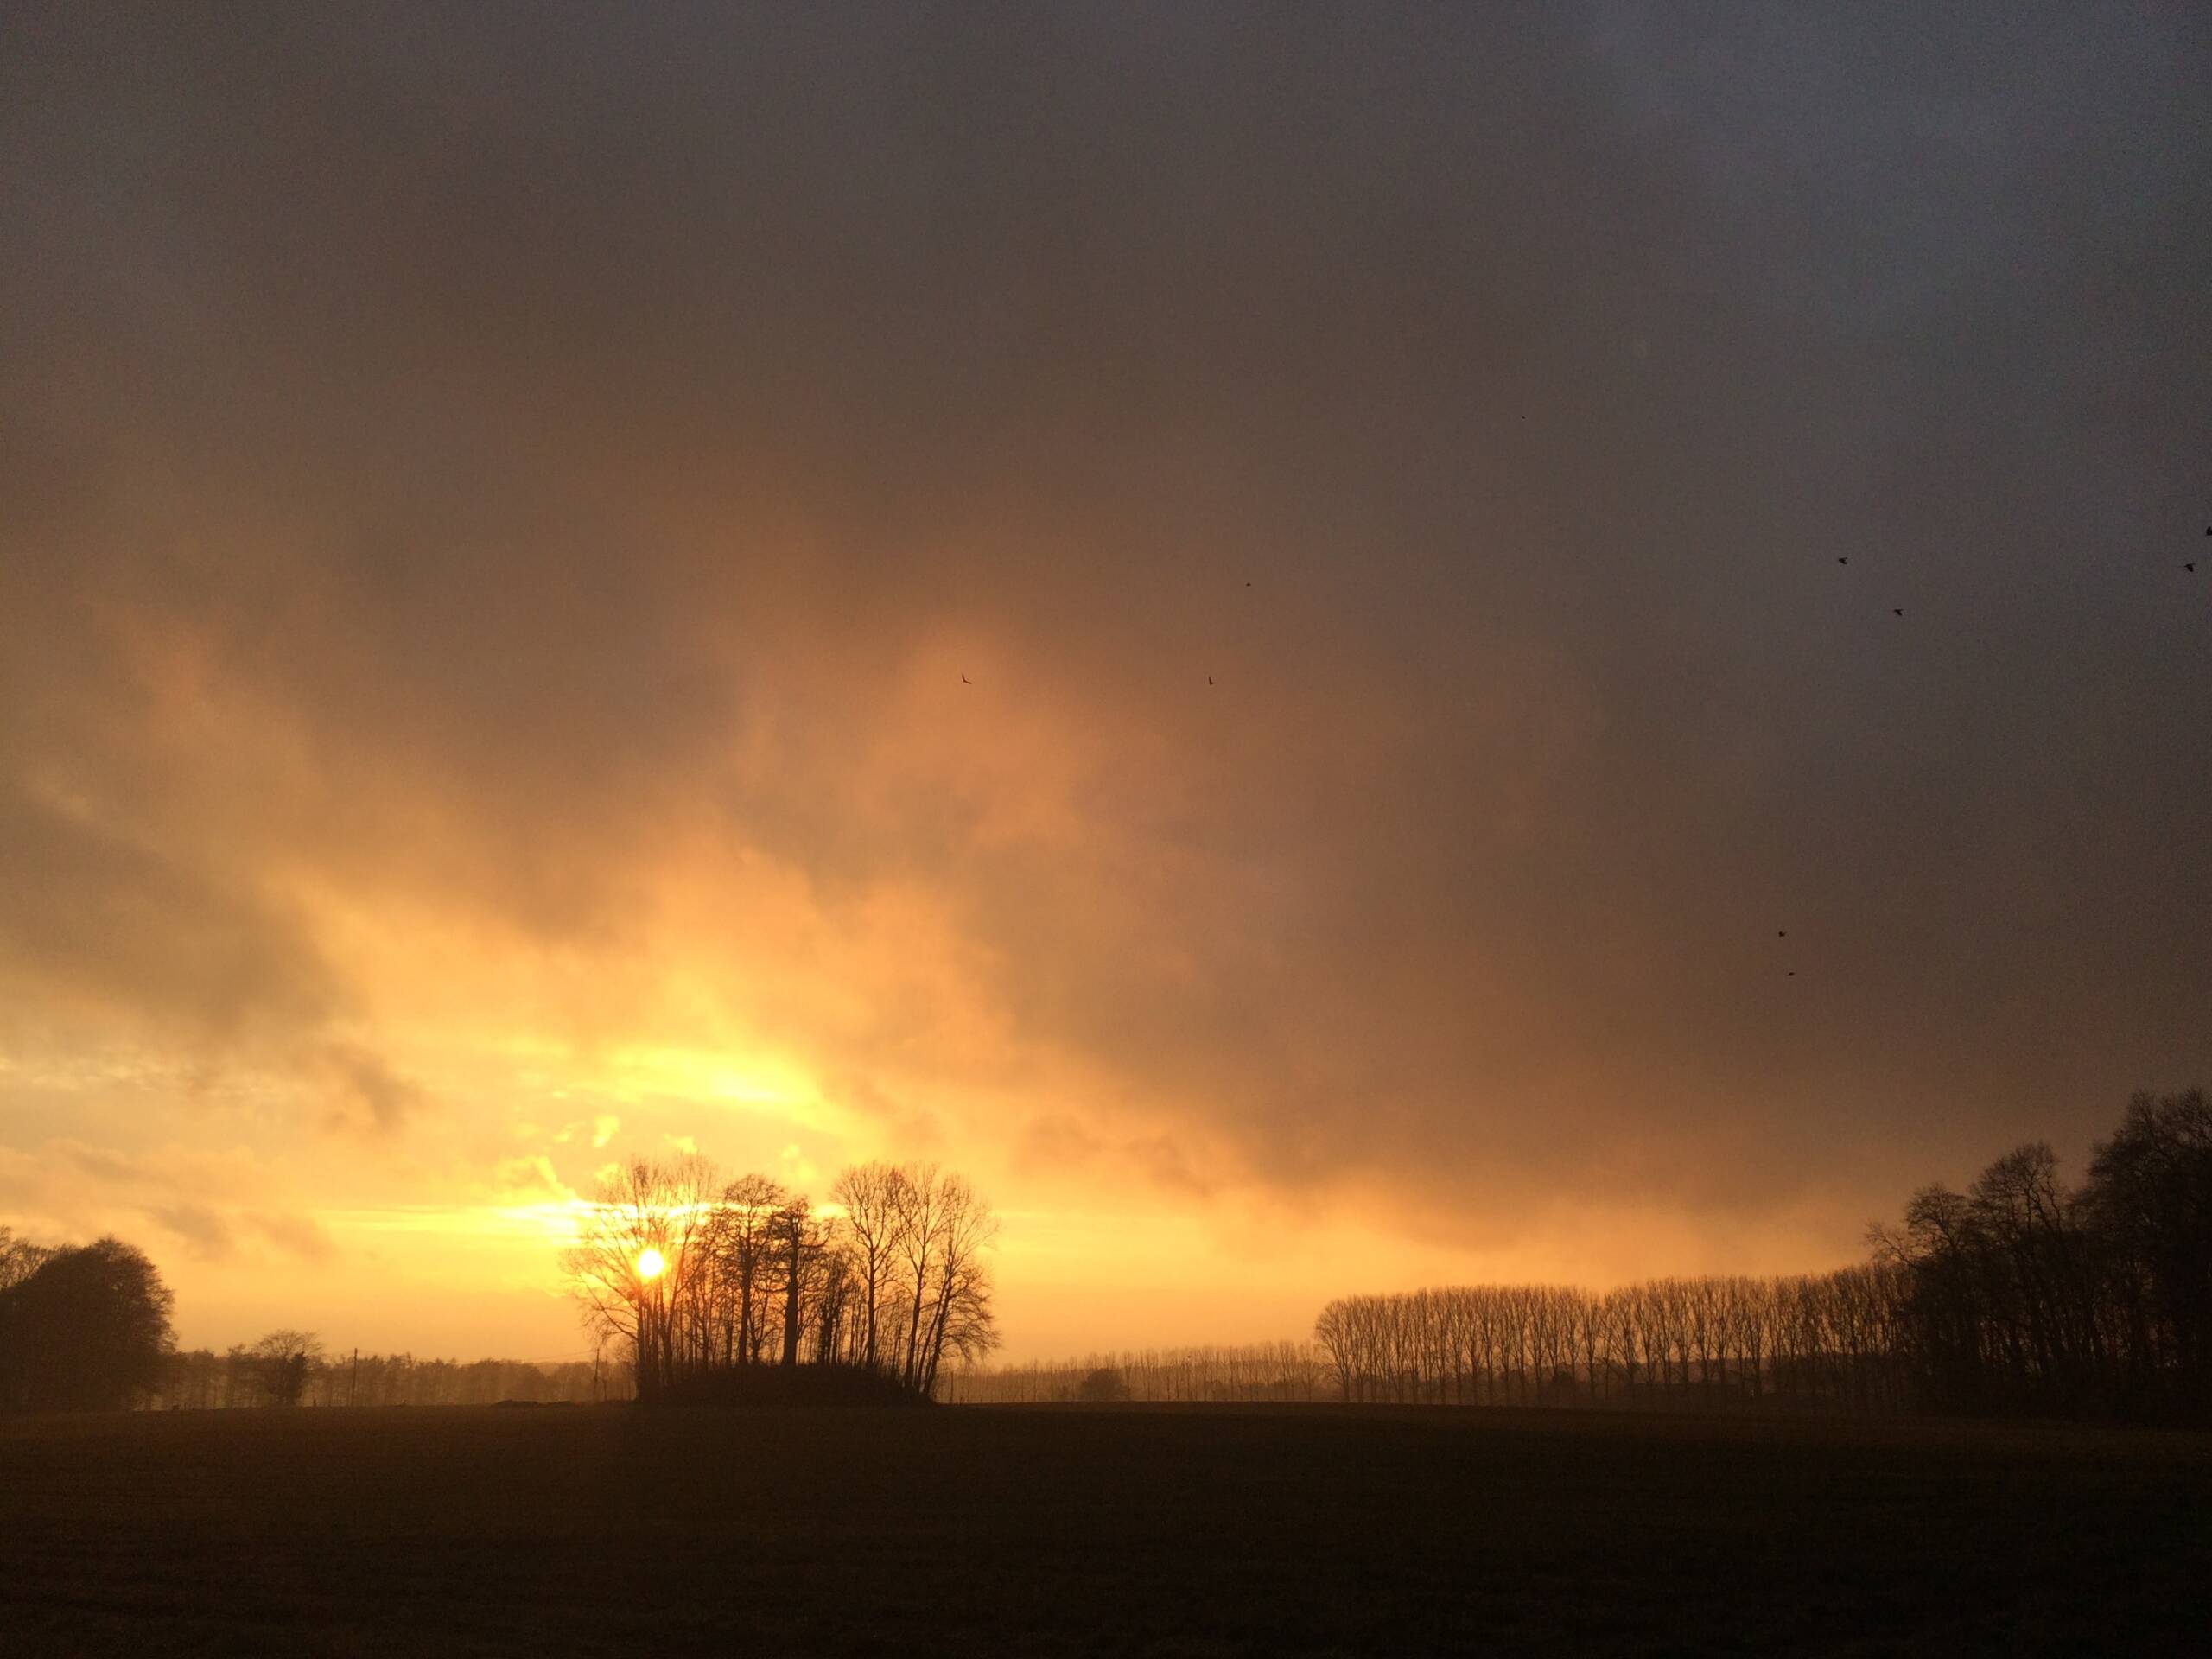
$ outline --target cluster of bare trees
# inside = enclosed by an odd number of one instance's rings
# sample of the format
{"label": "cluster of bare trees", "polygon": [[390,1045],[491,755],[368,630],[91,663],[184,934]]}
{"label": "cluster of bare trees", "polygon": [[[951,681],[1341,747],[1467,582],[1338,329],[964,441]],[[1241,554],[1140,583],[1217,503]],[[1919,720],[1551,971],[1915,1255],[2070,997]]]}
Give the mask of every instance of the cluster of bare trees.
{"label": "cluster of bare trees", "polygon": [[17,1238],[0,1226],[0,1411],[111,1409],[143,1402],[159,1385],[164,1357],[174,1346],[171,1323],[174,1298],[150,1261],[137,1249],[109,1236],[83,1247],[42,1247]]}
{"label": "cluster of bare trees", "polygon": [[589,1360],[547,1363],[487,1359],[467,1363],[404,1355],[327,1353],[311,1332],[282,1332],[221,1353],[202,1348],[168,1356],[153,1404],[182,1409],[220,1409],[291,1405],[317,1408],[487,1405],[506,1401],[585,1402],[631,1397],[627,1364]]}
{"label": "cluster of bare trees", "polygon": [[963,1178],[930,1165],[861,1164],[840,1173],[823,1206],[759,1174],[725,1182],[707,1159],[690,1154],[666,1160],[633,1160],[604,1182],[563,1264],[590,1325],[632,1360],[638,1397],[652,1400],[691,1378],[764,1365],[835,1364],[866,1370],[922,1395],[934,1389],[945,1356],[972,1362],[997,1345],[987,1249],[996,1236],[995,1217]]}
{"label": "cluster of bare trees", "polygon": [[938,1378],[938,1398],[951,1403],[1026,1403],[1058,1402],[1325,1401],[1339,1397],[1340,1392],[1326,1354],[1312,1342],[1283,1341],[1237,1345],[1211,1345],[1092,1354],[1079,1359],[997,1367],[949,1369]]}
{"label": "cluster of bare trees", "polygon": [[1748,1401],[1891,1408],[1904,1401],[1896,1332],[1904,1283],[1894,1269],[1861,1266],[1825,1274],[1772,1278],[1713,1277],[1655,1280],[1601,1293],[1553,1285],[1463,1287],[1344,1298],[1328,1305],[1316,1323],[1341,1398],[1356,1401],[1465,1404],[1719,1406]]}
{"label": "cluster of bare trees", "polygon": [[1917,1395],[1936,1408],[2212,1419],[2212,1103],[2201,1090],[2161,1098],[2136,1095],[2116,1134],[2096,1146],[2086,1183],[2070,1191],[2061,1181],[2050,1147],[2024,1145],[1993,1163],[1965,1192],[1932,1185],[1913,1196],[1899,1229],[1876,1230],[1877,1254],[1905,1280],[1901,1345]]}

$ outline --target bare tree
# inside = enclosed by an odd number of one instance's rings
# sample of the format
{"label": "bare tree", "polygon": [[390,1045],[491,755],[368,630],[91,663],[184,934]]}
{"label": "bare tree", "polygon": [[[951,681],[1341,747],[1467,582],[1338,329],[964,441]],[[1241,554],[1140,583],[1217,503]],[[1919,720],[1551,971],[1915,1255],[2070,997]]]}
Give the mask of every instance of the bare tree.
{"label": "bare tree", "polygon": [[296,1407],[304,1396],[313,1370],[322,1363],[326,1353],[319,1337],[314,1332],[287,1329],[270,1332],[245,1351],[245,1357],[260,1394],[269,1405],[285,1408]]}
{"label": "bare tree", "polygon": [[933,1389],[944,1352],[957,1331],[963,1351],[973,1347],[982,1332],[990,1332],[989,1308],[990,1283],[982,1253],[996,1238],[999,1226],[995,1214],[963,1177],[948,1173],[938,1178],[933,1213],[938,1237],[932,1301],[917,1386],[925,1394]]}
{"label": "bare tree", "polygon": [[2110,1139],[2095,1145],[2088,1180],[2080,1198],[2083,1220],[2101,1241],[2105,1263],[2099,1292],[2108,1333],[2104,1369],[2111,1377],[2114,1402],[2123,1410],[2176,1409],[2212,1421],[2212,1099],[2199,1089],[2163,1097],[2139,1092],[2129,1100],[2121,1125]]}
{"label": "bare tree", "polygon": [[910,1388],[918,1388],[922,1368],[922,1331],[938,1244],[939,1172],[936,1165],[899,1166],[893,1202],[896,1217],[895,1246],[906,1274],[907,1328],[901,1358],[901,1376]]}
{"label": "bare tree", "polygon": [[683,1366],[677,1338],[701,1301],[711,1273],[713,1252],[703,1247],[711,1235],[722,1187],[710,1162],[692,1154],[665,1161],[632,1159],[604,1180],[580,1222],[577,1243],[564,1254],[563,1263],[571,1290],[594,1325],[627,1342],[634,1356],[639,1397],[651,1398],[673,1383]]}
{"label": "bare tree", "polygon": [[706,1244],[712,1265],[712,1299],[721,1334],[721,1363],[751,1364],[759,1362],[766,1339],[768,1288],[772,1278],[773,1229],[775,1219],[791,1200],[783,1185],[764,1176],[746,1173],[730,1183],[721,1192]]}
{"label": "bare tree", "polygon": [[798,1363],[802,1335],[810,1322],[820,1316],[819,1292],[836,1231],[829,1218],[817,1217],[808,1198],[794,1195],[776,1211],[770,1223],[783,1300],[782,1364],[791,1367]]}
{"label": "bare tree", "polygon": [[879,1161],[851,1166],[839,1173],[832,1190],[832,1199],[841,1207],[853,1277],[860,1297],[862,1327],[861,1362],[873,1369],[881,1361],[880,1317],[897,1255],[902,1212],[901,1194],[906,1178],[893,1166]]}

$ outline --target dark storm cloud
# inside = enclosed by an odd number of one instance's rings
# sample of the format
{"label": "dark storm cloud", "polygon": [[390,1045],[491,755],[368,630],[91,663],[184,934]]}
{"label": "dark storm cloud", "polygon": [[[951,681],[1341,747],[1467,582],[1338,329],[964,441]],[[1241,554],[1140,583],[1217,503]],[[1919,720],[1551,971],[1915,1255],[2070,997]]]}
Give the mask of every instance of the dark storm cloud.
{"label": "dark storm cloud", "polygon": [[[1156,8],[781,10],[18,9],[8,25],[4,312],[8,799],[87,801],[89,830],[10,806],[10,867],[57,878],[9,915],[11,962],[219,1021],[255,998],[312,1010],[341,995],[314,949],[238,895],[269,861],[484,910],[543,938],[622,949],[636,882],[680,825],[803,869],[831,919],[894,880],[941,896],[1017,1039],[1116,1080],[1085,1108],[1182,1185],[1192,1147],[1222,1140],[1271,1182],[1376,1176],[1411,1198],[1516,1209],[1572,1190],[1740,1205],[2100,1125],[2127,1090],[2203,1074],[2212,585],[2179,571],[2207,510],[2208,42],[2190,10],[1849,12]],[[918,1040],[893,1011],[817,1063],[866,1096],[882,1048]],[[1009,1142],[1095,1145],[1045,1109]],[[60,922],[157,913],[134,944]],[[1041,800],[1080,831],[994,828]],[[178,686],[213,688],[207,722],[178,724]]]}

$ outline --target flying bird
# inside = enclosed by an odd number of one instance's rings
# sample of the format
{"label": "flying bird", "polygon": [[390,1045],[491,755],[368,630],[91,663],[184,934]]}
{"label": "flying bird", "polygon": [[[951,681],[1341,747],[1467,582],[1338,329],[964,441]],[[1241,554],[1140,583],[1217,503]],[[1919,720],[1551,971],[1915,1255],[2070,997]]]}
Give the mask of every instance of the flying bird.
{"label": "flying bird", "polygon": [[1904,613],[1902,607],[1893,607],[1893,614],[1899,617],[1903,616]]}
{"label": "flying bird", "polygon": [[1839,556],[1837,562],[1840,565],[1848,565],[1848,556]]}
{"label": "flying bird", "polygon": [[973,682],[969,678],[963,671],[960,677],[961,680],[963,684],[968,684],[972,685]]}
{"label": "flying bird", "polygon": [[1213,676],[1209,675],[1207,677],[1207,683],[1210,686],[1213,686],[1216,683]]}
{"label": "flying bird", "polygon": [[2193,574],[2196,569],[2196,562],[2185,562],[2184,566],[2185,570]]}
{"label": "flying bird", "polygon": [[1786,930],[1777,930],[1777,938],[1787,938]]}

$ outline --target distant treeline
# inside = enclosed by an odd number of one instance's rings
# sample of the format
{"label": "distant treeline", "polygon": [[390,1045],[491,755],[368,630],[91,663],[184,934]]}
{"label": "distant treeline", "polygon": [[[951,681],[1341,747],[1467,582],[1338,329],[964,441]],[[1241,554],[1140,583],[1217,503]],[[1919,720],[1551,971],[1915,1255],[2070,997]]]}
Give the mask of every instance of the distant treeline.
{"label": "distant treeline", "polygon": [[632,1392],[631,1367],[618,1359],[541,1363],[485,1359],[469,1363],[399,1355],[329,1355],[313,1332],[285,1329],[225,1351],[175,1350],[170,1320],[174,1296],[143,1252],[111,1237],[81,1247],[37,1245],[0,1226],[0,1412],[119,1409],[492,1404],[508,1400],[544,1402],[628,1399]]}
{"label": "distant treeline", "polygon": [[1327,1401],[1343,1397],[1329,1355],[1312,1342],[1282,1341],[1240,1345],[1212,1345],[1092,1354],[1079,1359],[942,1371],[936,1396],[947,1403],[1030,1403],[1066,1402]]}
{"label": "distant treeline", "polygon": [[2164,1098],[2135,1096],[2116,1135],[2096,1146],[2086,1183],[2066,1189],[2048,1144],[2026,1144],[1993,1162],[1964,1193],[1937,1184],[1915,1194],[1899,1227],[1872,1230],[1873,1259],[1865,1265],[1810,1277],[1661,1279],[1601,1294],[1546,1286],[1461,1287],[1344,1298],[1323,1310],[1315,1333],[1328,1352],[1338,1397],[1356,1401],[1719,1407],[1758,1402],[1848,1408],[2212,1420],[2212,1103],[2196,1090]]}
{"label": "distant treeline", "polygon": [[255,1346],[238,1345],[220,1354],[204,1348],[168,1355],[152,1404],[170,1408],[211,1409],[293,1405],[319,1408],[487,1405],[506,1401],[589,1402],[631,1398],[632,1382],[627,1363],[582,1361],[538,1363],[486,1359],[469,1363],[403,1355],[315,1356],[296,1371]]}

